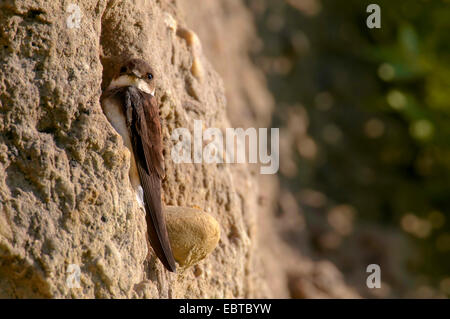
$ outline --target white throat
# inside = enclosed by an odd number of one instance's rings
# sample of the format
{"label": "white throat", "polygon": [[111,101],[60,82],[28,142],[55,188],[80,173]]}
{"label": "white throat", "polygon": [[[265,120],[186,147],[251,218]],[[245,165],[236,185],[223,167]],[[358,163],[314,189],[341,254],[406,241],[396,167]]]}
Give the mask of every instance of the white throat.
{"label": "white throat", "polygon": [[109,89],[128,86],[134,86],[138,89],[144,92],[153,96],[154,96],[155,92],[155,89],[151,90],[151,89],[147,83],[143,80],[138,78],[127,75],[122,75],[112,80],[108,88]]}

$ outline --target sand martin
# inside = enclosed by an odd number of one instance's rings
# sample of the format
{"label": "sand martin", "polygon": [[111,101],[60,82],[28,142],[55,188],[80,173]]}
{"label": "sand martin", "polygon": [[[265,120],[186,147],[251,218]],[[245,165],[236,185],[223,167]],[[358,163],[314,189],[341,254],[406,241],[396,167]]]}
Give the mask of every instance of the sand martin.
{"label": "sand martin", "polygon": [[121,66],[118,73],[114,76],[109,86],[102,95],[101,100],[102,108],[109,121],[122,138],[125,145],[131,153],[131,159],[129,175],[132,186],[136,194],[136,198],[140,205],[145,208],[148,238],[157,256],[168,270],[175,272],[176,266],[169,240],[164,216],[162,212],[161,191],[161,181],[165,176],[164,160],[162,152],[161,127],[158,106],[154,97],[155,89],[155,75],[150,65],[140,59],[130,59]]}

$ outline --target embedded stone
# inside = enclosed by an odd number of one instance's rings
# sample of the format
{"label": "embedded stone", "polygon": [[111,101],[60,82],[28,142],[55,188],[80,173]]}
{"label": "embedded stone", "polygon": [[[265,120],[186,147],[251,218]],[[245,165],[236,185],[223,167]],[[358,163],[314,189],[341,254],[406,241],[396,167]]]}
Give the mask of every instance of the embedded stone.
{"label": "embedded stone", "polygon": [[188,267],[196,264],[207,257],[214,249],[217,245],[220,238],[220,227],[215,218],[199,209],[187,207],[166,206],[165,213],[168,233],[175,260],[179,263],[181,267]]}

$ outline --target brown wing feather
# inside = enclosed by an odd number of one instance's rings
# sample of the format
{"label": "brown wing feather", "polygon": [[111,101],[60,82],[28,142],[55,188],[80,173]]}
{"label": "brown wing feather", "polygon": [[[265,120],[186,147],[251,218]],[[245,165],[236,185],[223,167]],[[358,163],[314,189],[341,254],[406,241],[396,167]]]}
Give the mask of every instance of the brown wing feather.
{"label": "brown wing feather", "polygon": [[146,121],[147,135],[149,138],[147,147],[144,148],[145,156],[147,160],[147,163],[150,162],[154,165],[151,166],[156,170],[156,172],[162,180],[165,176],[165,171],[163,153],[161,137],[161,128],[158,109],[156,104],[156,100],[150,95],[145,93],[141,93],[145,96],[144,101],[145,104],[143,108]]}
{"label": "brown wing feather", "polygon": [[126,111],[131,109],[132,118],[128,120],[138,171],[143,189],[148,233],[150,242],[156,254],[168,270],[172,271],[176,270],[175,262],[169,240],[165,220],[162,212],[161,195],[161,179],[164,175],[164,164],[162,152],[161,133],[158,110],[150,95],[139,91],[133,87],[129,87],[125,92],[124,98]]}

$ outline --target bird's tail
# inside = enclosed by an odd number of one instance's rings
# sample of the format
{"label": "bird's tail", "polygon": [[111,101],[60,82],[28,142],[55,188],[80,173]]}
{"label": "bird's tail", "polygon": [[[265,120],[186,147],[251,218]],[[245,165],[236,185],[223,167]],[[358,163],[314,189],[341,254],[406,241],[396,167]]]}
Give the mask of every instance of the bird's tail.
{"label": "bird's tail", "polygon": [[147,231],[150,243],[157,256],[168,270],[172,272],[176,272],[176,266],[167,231],[165,219],[162,211],[161,194],[161,180],[156,176],[152,174],[148,175],[142,166],[138,164],[138,170],[140,177],[144,195],[145,208],[146,212]]}

